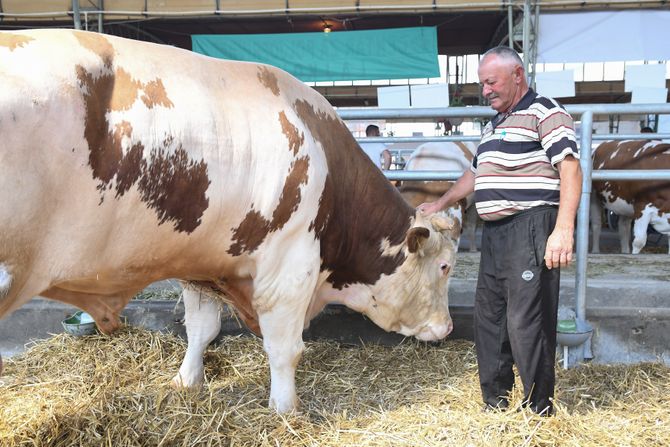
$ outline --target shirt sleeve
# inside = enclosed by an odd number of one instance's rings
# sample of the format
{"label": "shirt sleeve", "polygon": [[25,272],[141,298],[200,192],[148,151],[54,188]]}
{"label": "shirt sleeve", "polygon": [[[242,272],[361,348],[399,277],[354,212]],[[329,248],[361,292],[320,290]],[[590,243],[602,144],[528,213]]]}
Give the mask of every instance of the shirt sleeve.
{"label": "shirt sleeve", "polygon": [[538,124],[538,131],[540,142],[546,153],[552,165],[555,166],[569,155],[579,158],[574,127],[574,121],[564,108],[554,101],[550,100],[551,107],[548,107],[546,112],[540,120]]}

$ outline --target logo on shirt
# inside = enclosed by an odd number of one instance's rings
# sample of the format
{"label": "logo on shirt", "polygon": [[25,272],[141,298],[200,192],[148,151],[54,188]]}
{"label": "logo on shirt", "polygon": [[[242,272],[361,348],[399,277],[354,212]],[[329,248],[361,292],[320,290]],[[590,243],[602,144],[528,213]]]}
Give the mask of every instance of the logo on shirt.
{"label": "logo on shirt", "polygon": [[523,272],[521,276],[523,280],[528,281],[532,280],[534,276],[533,272],[529,271],[531,270],[527,270]]}

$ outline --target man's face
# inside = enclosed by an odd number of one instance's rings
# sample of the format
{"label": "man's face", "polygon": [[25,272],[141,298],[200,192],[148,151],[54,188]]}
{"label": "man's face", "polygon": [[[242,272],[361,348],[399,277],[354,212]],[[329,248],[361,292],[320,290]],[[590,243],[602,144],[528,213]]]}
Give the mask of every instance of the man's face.
{"label": "man's face", "polygon": [[498,112],[507,112],[519,101],[521,88],[519,84],[520,71],[518,66],[513,66],[496,55],[492,54],[484,58],[480,63],[478,71],[479,81],[482,87],[482,93],[484,97],[488,99],[492,108]]}

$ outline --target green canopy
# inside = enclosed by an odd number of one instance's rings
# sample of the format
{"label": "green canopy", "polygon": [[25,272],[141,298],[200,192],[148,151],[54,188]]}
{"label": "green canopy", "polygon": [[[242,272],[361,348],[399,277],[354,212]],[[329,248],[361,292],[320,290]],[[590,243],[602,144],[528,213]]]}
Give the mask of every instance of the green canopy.
{"label": "green canopy", "polygon": [[368,80],[439,77],[437,50],[437,32],[435,27],[417,27],[378,30],[318,32],[314,33],[215,35],[192,35],[192,51],[218,58],[266,63],[281,68],[304,81]]}

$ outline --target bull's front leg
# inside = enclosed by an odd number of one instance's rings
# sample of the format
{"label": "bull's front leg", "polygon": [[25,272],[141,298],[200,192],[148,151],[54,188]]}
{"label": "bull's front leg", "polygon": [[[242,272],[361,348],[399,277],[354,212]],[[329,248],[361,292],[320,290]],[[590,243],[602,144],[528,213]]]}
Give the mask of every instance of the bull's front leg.
{"label": "bull's front leg", "polygon": [[632,254],[639,254],[646,244],[648,227],[650,223],[651,219],[651,213],[645,209],[642,213],[641,217],[638,218],[633,221],[633,231]]}
{"label": "bull's front leg", "polygon": [[302,332],[304,324],[304,314],[298,315],[293,309],[284,308],[261,314],[259,319],[261,330],[263,334],[263,345],[269,359],[271,384],[269,406],[280,413],[286,413],[297,409],[299,404],[295,386],[295,372],[299,361],[304,350],[304,344],[302,338]]}
{"label": "bull's front leg", "polygon": [[[618,236],[619,234],[621,253],[624,254],[631,254],[631,228],[633,220],[632,218],[628,216],[618,215]],[[645,230],[644,241],[641,248],[646,244],[646,228]]]}
{"label": "bull's front leg", "polygon": [[204,379],[203,355],[208,345],[219,334],[221,323],[220,302],[190,285],[185,285],[183,292],[183,298],[185,309],[185,323],[188,343],[186,352],[179,371],[172,381],[174,386],[179,387],[193,388],[201,385]]}
{"label": "bull's front leg", "polygon": [[[315,293],[319,269],[317,260],[310,266],[306,266],[297,259],[285,259],[278,274],[266,277],[258,287],[257,309],[264,348],[269,360],[271,384],[269,405],[280,413],[286,413],[297,409],[299,404],[295,386],[295,372],[304,348],[302,337],[308,307]],[[291,258],[294,253],[306,253],[295,246],[287,258]]]}

